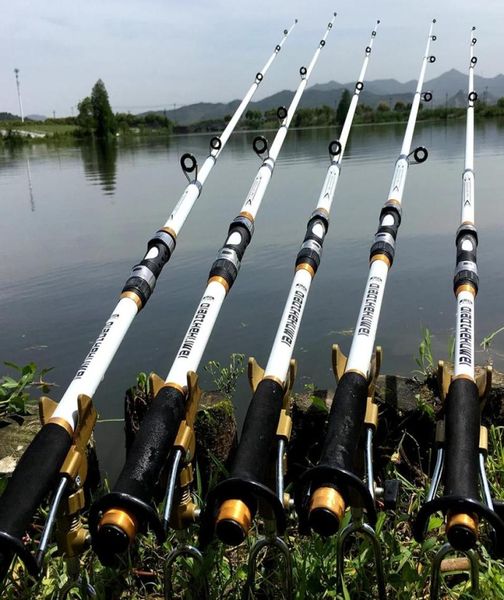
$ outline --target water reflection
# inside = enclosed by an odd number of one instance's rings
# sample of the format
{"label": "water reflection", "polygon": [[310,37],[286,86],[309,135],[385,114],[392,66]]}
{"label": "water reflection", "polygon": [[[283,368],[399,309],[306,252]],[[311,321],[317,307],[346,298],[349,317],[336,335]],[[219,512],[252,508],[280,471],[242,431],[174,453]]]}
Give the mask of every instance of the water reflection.
{"label": "water reflection", "polygon": [[87,143],[81,144],[81,152],[86,178],[94,184],[100,186],[105,195],[109,196],[114,195],[116,187],[117,155],[117,141],[114,139],[110,140],[97,140]]}
{"label": "water reflection", "polygon": [[35,213],[35,205],[33,192],[32,177],[31,175],[30,160],[28,156],[26,159],[26,165],[28,181],[29,196],[30,202],[31,211]]}

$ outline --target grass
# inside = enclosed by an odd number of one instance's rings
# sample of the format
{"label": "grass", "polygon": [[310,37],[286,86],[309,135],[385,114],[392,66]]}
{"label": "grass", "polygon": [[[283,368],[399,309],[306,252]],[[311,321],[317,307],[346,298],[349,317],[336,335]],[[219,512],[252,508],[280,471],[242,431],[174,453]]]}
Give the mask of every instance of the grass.
{"label": "grass", "polygon": [[28,413],[30,406],[34,409],[34,402],[30,393],[33,387],[47,395],[53,384],[44,380],[45,375],[53,369],[42,369],[39,373],[35,364],[31,363],[21,366],[7,361],[3,363],[16,373],[16,378],[6,374],[0,378],[0,420],[15,416],[22,416]]}
{"label": "grass", "polygon": [[[428,598],[431,571],[430,564],[443,536],[442,518],[435,516],[431,519],[426,540],[421,545],[413,540],[411,530],[412,518],[425,498],[425,488],[406,479],[400,474],[396,464],[391,463],[387,476],[400,479],[402,487],[398,509],[392,513],[380,513],[377,528],[382,548],[389,598],[403,600]],[[335,567],[336,541],[334,537],[326,539],[316,535],[306,538],[299,537],[295,517],[291,515],[285,539],[291,550],[295,594],[295,600],[370,598],[377,597],[371,550],[367,542],[351,545],[346,554],[344,570],[345,588],[338,580]],[[95,588],[99,598],[152,599],[163,597],[163,573],[166,557],[177,541],[172,533],[168,540],[159,548],[152,535],[142,537],[139,543],[116,569],[103,567],[89,549],[81,558],[80,574],[84,583],[90,582]],[[243,590],[247,577],[247,557],[253,543],[259,536],[258,529],[254,529],[248,541],[236,549],[226,549],[217,542],[206,552],[204,566],[209,581],[210,599],[237,600],[243,598]],[[67,563],[52,548],[42,580],[37,583],[31,582],[19,562],[10,577],[1,597],[11,600],[34,598],[57,599],[60,589],[69,583]],[[480,580],[481,598],[504,600],[504,562],[491,559],[482,546],[478,549],[481,571]],[[490,452],[487,464],[488,477],[492,484],[495,497],[504,497],[504,427],[495,427],[490,430]],[[257,593],[258,598],[282,598],[281,584],[283,576],[278,557],[273,560],[273,571],[267,559],[261,577],[263,594]],[[466,600],[472,598],[469,583],[465,576],[453,575],[443,581],[442,598]],[[189,590],[195,586],[187,578],[189,565],[182,558],[175,567],[174,591],[174,598],[196,598]],[[268,587],[269,577],[273,577],[274,592]]]}
{"label": "grass", "polygon": [[27,131],[29,132],[44,133],[49,136],[60,135],[65,135],[73,133],[79,128],[75,125],[60,123],[53,123],[49,121],[44,122],[32,121],[26,121],[23,123],[20,121],[0,121],[0,130]]}
{"label": "grass", "polygon": [[[137,600],[163,598],[165,565],[168,553],[185,538],[197,544],[197,530],[183,534],[179,540],[173,531],[160,547],[152,535],[141,536],[137,543],[115,568],[102,566],[89,548],[81,557],[79,564],[69,563],[57,554],[56,546],[52,546],[46,559],[43,577],[38,581],[32,581],[18,560],[11,570],[1,593],[6,600],[60,599],[62,589],[72,587],[71,598],[86,598],[85,587],[91,583],[98,597]],[[405,455],[401,439],[391,453],[392,458],[381,475],[382,479],[398,479],[402,485],[396,511],[380,512],[376,530],[379,537],[386,576],[388,598],[400,600],[424,599],[429,597],[432,558],[444,540],[443,519],[436,514],[431,518],[426,539],[420,545],[412,537],[412,520],[425,499],[427,476],[418,469],[409,469],[410,458]],[[295,600],[376,598],[376,583],[370,542],[351,543],[346,550],[344,565],[344,583],[338,580],[336,569],[336,539],[317,536],[303,537],[298,533],[295,514],[290,514],[284,539],[291,551]],[[247,560],[253,544],[263,536],[264,524],[260,522],[255,524],[247,541],[237,548],[229,549],[216,542],[205,551],[202,571],[208,580],[211,600],[243,600],[248,573]],[[504,600],[504,561],[492,559],[481,544],[478,549],[480,565],[480,597],[495,600]],[[284,598],[283,585],[285,580],[281,556],[269,553],[261,558],[256,598]],[[504,427],[491,427],[487,470],[493,497],[504,498]],[[174,598],[196,599],[194,571],[190,560],[181,557],[174,566]],[[458,574],[445,577],[442,582],[442,598],[466,600],[472,598],[468,576]],[[231,359],[228,367],[212,365],[209,371],[226,392],[236,383],[237,374],[243,370],[243,360],[240,355]],[[29,532],[31,548],[36,548],[47,513],[45,509],[39,512]],[[34,364],[28,368],[17,367],[20,381],[24,377],[37,385]],[[197,482],[196,495],[204,500],[204,492]],[[217,469],[223,477],[226,469],[220,463]],[[350,515],[347,511],[344,524],[349,523]],[[139,381],[145,385],[147,378],[141,376]],[[102,492],[108,491],[106,481]],[[429,358],[421,366],[429,365]]]}

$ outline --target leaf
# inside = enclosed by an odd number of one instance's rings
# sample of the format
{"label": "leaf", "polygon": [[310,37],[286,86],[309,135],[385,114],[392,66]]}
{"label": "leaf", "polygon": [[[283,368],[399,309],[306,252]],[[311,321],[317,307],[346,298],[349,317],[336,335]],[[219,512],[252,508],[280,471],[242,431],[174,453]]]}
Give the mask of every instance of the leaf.
{"label": "leaf", "polygon": [[437,545],[438,541],[436,538],[432,537],[433,538],[427,538],[422,544],[422,545],[421,549],[422,553],[427,552],[433,548]]}
{"label": "leaf", "polygon": [[311,398],[312,406],[318,410],[327,413],[328,409],[323,399],[317,396],[312,396]]}
{"label": "leaf", "polygon": [[443,518],[432,516],[429,520],[427,531],[429,532],[435,529],[438,529],[442,525],[444,521]]}
{"label": "leaf", "polygon": [[4,363],[5,365],[14,369],[18,371],[22,370],[21,369],[21,367],[15,363],[8,361],[4,361]]}
{"label": "leaf", "polygon": [[2,387],[6,388],[7,389],[14,389],[18,387],[18,382],[11,378],[5,375],[3,383],[2,381]]}
{"label": "leaf", "polygon": [[30,375],[34,375],[36,371],[36,367],[35,363],[31,362],[30,362],[22,368],[22,372],[21,370],[23,376]]}

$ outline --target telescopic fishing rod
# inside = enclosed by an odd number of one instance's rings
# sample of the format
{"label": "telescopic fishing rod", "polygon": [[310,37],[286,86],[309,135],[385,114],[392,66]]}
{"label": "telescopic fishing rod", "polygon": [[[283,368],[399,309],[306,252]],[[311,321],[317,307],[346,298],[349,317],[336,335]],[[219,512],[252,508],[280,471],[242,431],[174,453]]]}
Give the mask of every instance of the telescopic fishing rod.
{"label": "telescopic fishing rod", "polygon": [[[175,488],[180,471],[180,486],[186,489],[192,480],[192,461],[195,443],[193,423],[200,394],[196,373],[222,305],[236,278],[245,252],[253,236],[255,219],[274,170],[276,162],[295,112],[336,17],[335,13],[308,66],[299,68],[301,79],[288,110],[281,106],[277,112],[281,124],[269,151],[266,139],[260,136],[254,139],[254,150],[260,156],[265,156],[250,189],[239,215],[231,222],[226,240],[211,268],[207,285],[171,368],[164,382],[158,378],[154,381],[157,394],[143,421],[130,450],[125,464],[112,491],[93,505],[90,511],[90,528],[94,547],[102,562],[108,562],[116,555],[124,551],[135,540],[137,533],[149,526],[162,541],[170,523]],[[156,483],[168,460],[169,465],[164,514],[162,523],[152,502]],[[200,512],[190,500],[190,493],[183,495],[187,502],[183,507],[181,520],[187,525],[193,522]]]}
{"label": "telescopic fishing rod", "polygon": [[[205,537],[209,539],[214,531],[220,540],[229,545],[237,545],[245,539],[260,505],[262,514],[266,513],[274,525],[270,536],[272,544],[282,548],[277,533],[283,533],[286,523],[285,513],[290,499],[284,497],[284,462],[285,448],[290,436],[292,425],[289,407],[289,395],[294,377],[293,353],[311,285],[320,263],[324,240],[328,230],[330,212],[341,170],[341,165],[360,94],[364,86],[364,80],[379,22],[378,20],[369,42],[342,129],[340,138],[329,143],[330,163],[316,207],[308,220],[306,233],[296,259],[295,272],[269,357],[266,368],[262,370],[252,358],[249,362],[249,376],[253,392],[243,427],[240,441],[229,476],[217,485],[208,498],[204,521]],[[276,476],[272,477],[272,456],[276,456]],[[251,557],[256,556],[253,548]]]}
{"label": "telescopic fishing rod", "polygon": [[[485,470],[485,459],[488,448],[487,429],[481,425],[481,411],[485,398],[491,387],[491,368],[487,368],[478,379],[475,375],[474,342],[475,300],[479,287],[477,264],[478,235],[474,215],[474,109],[478,96],[474,87],[474,71],[477,59],[473,52],[477,39],[471,30],[466,123],[465,163],[462,178],[461,211],[460,225],[456,233],[456,265],[453,283],[456,305],[455,359],[452,376],[442,361],[438,370],[440,390],[443,401],[443,415],[436,429],[437,459],[426,502],[419,511],[414,528],[414,536],[419,542],[425,538],[429,517],[440,510],[445,515],[445,531],[448,542],[438,552],[433,564],[431,598],[438,596],[441,560],[452,551],[466,553],[471,564],[473,591],[477,586],[477,557],[469,550],[474,549],[479,538],[480,521],[486,521],[494,531],[493,550],[498,557],[504,555],[504,521],[496,514]],[[444,480],[443,496],[435,498],[442,476]]]}
{"label": "telescopic fishing rod", "polygon": [[[420,147],[411,152],[412,140],[421,98],[431,100],[430,92],[421,95],[427,64],[435,61],[435,57],[429,54],[431,42],[436,39],[433,30],[435,19],[430,26],[427,43],[399,157],[396,162],[388,199],[380,213],[379,227],[371,247],[369,273],[348,360],[337,349],[333,350],[333,367],[339,379],[329,415],[327,431],[318,465],[303,474],[296,489],[295,500],[301,532],[307,533],[311,530],[325,536],[337,533],[347,508],[365,510],[369,524],[359,519],[351,525],[352,529],[342,532],[340,537],[358,530],[370,539],[375,556],[380,597],[385,597],[385,587],[378,541],[373,529],[376,523],[375,492],[372,470],[372,440],[378,417],[377,405],[373,402],[374,390],[381,352],[377,351],[373,360],[373,351],[387,275],[393,263],[397,233],[401,222],[402,202],[410,158],[422,163],[427,157],[427,149]],[[367,476],[367,485],[362,481],[360,465],[362,461],[360,441],[366,429],[366,448],[364,454]],[[342,561],[339,555],[338,568],[342,570]]]}
{"label": "telescopic fishing rod", "polygon": [[[46,524],[47,541],[52,530],[57,507],[62,498],[81,486],[71,474],[60,470],[75,443],[86,417],[81,408],[85,405],[88,411],[93,412],[90,400],[95,393],[136,315],[145,305],[152,293],[161,271],[173,254],[178,236],[190,212],[201,193],[204,184],[240,118],[298,20],[289,29],[284,30],[282,39],[276,47],[264,66],[255,76],[254,81],[221,135],[210,139],[210,153],[199,170],[196,159],[190,154],[184,154],[181,158],[181,166],[189,182],[169,218],[148,243],[148,250],[141,262],[135,266],[122,291],[120,299],[66,391],[58,404],[46,400],[41,406],[43,426],[21,458],[0,500],[0,580],[6,572],[14,554],[19,555],[32,575],[38,574],[44,554],[39,551],[37,560],[31,555],[22,542],[22,538],[37,508],[50,491],[58,490],[53,501],[53,510]],[[193,180],[188,176],[194,172]]]}

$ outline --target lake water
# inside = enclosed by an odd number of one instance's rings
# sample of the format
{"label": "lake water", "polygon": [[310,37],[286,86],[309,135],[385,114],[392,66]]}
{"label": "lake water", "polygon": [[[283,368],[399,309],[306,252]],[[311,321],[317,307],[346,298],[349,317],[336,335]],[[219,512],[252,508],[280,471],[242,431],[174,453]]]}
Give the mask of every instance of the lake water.
{"label": "lake water", "polygon": [[[55,367],[49,378],[61,386],[50,394],[58,401],[112,310],[132,266],[143,256],[148,238],[166,221],[186,183],[178,163],[181,153],[192,152],[202,161],[208,150],[209,135],[120,142],[108,150],[90,145],[58,146],[35,145],[12,150],[0,149],[0,246],[0,306],[1,358],[22,364],[33,361],[42,367]],[[423,326],[432,330],[435,358],[446,358],[455,323],[452,284],[455,256],[454,235],[459,223],[465,131],[465,122],[418,124],[414,142],[429,147],[428,162],[410,168],[403,204],[403,218],[394,265],[388,283],[376,341],[384,348],[384,372],[410,375],[414,368]],[[296,388],[301,391],[308,382],[322,388],[335,387],[331,367],[331,345],[338,342],[348,352],[367,274],[369,248],[388,189],[404,131],[404,125],[354,127],[344,160],[321,265],[310,294],[295,353],[299,367]],[[204,288],[211,263],[224,240],[229,222],[238,214],[260,163],[250,147],[255,133],[237,133],[231,138],[181,233],[175,254],[160,278],[155,292],[132,326],[94,399],[102,419],[122,417],[124,390],[134,383],[136,372],[153,370],[165,377]],[[315,206],[328,164],[327,145],[338,133],[329,129],[290,131],[256,222],[256,232],[243,262],[239,277],[224,305],[202,363],[214,359],[226,364],[231,352],[240,352],[266,363],[292,276],[295,257],[304,235],[307,219]],[[483,120],[476,125],[476,219],[480,240],[479,252],[480,290],[477,300],[476,342],[503,325],[504,271],[504,204],[501,184],[504,164],[504,123]],[[123,432],[121,423],[98,424],[96,434],[101,465],[114,477],[123,460]],[[504,370],[504,333],[496,336],[490,353],[478,353],[478,363],[492,359],[496,367]],[[243,418],[250,395],[243,379],[235,396],[238,415]],[[201,370],[204,387],[213,387],[208,376]]]}

